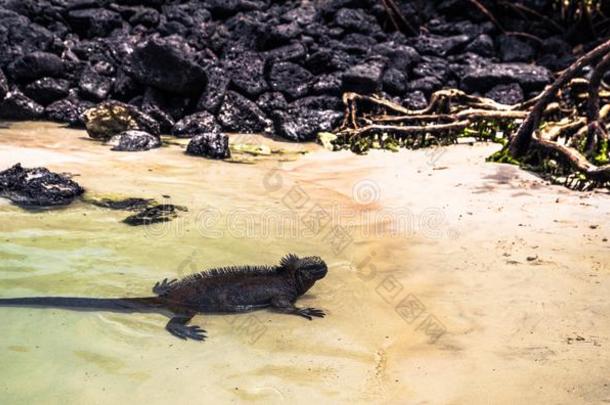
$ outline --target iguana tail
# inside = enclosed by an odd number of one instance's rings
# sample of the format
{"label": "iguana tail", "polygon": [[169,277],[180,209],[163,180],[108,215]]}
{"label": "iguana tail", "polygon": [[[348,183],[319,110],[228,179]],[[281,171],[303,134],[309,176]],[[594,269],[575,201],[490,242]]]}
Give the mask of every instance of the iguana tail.
{"label": "iguana tail", "polygon": [[136,312],[153,312],[157,309],[162,308],[163,304],[158,297],[134,298],[91,298],[69,297],[31,297],[27,298],[20,298],[0,299],[0,307],[23,307],[46,308],[54,308],[78,310],[89,311]]}

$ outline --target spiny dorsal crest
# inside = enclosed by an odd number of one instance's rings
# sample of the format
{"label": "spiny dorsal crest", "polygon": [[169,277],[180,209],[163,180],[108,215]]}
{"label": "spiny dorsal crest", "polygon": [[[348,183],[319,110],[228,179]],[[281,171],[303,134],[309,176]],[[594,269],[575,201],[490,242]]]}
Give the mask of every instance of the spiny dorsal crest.
{"label": "spiny dorsal crest", "polygon": [[181,285],[193,283],[206,279],[221,278],[229,278],[237,276],[245,276],[268,275],[278,274],[283,270],[277,266],[251,266],[247,265],[245,266],[234,266],[210,269],[187,276],[180,281]]}
{"label": "spiny dorsal crest", "polygon": [[296,271],[300,260],[298,256],[292,253],[287,255],[280,260],[280,267],[285,270],[288,271]]}

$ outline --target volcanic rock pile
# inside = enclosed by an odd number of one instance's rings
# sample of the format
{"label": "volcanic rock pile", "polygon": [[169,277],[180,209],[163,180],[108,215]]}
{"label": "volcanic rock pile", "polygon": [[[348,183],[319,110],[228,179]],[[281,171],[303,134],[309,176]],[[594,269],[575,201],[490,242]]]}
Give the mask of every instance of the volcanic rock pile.
{"label": "volcanic rock pile", "polygon": [[[418,36],[409,37],[392,28],[381,0],[284,1],[256,0],[202,0],[180,1],[146,0],[0,0],[0,118],[17,120],[48,119],[84,127],[83,111],[109,100],[115,100],[128,117],[123,131],[144,129],[128,120],[155,121],[153,138],[160,132],[182,137],[209,134],[206,140],[224,132],[272,132],[289,140],[304,141],[313,139],[317,132],[330,130],[342,118],[341,92],[377,93],[415,109],[425,106],[431,93],[444,87],[456,87],[509,103],[516,103],[542,89],[552,78],[551,71],[566,67],[573,59],[570,46],[560,38],[537,32],[543,43],[532,43],[522,37],[505,35],[467,0],[442,0],[418,2],[424,7],[416,10],[411,1],[398,2],[404,16],[425,26]],[[156,146],[156,141],[131,132],[117,145]]]}

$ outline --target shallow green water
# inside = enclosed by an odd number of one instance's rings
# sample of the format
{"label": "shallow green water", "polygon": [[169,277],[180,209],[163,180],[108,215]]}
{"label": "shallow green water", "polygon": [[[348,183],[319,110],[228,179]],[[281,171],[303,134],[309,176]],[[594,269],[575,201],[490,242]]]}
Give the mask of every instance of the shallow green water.
{"label": "shallow green water", "polygon": [[[329,275],[300,300],[298,305],[324,308],[329,316],[310,322],[299,318],[264,311],[229,316],[209,315],[195,317],[193,322],[207,330],[209,338],[204,343],[179,341],[164,330],[167,319],[163,315],[67,311],[55,309],[0,308],[1,335],[0,404],[42,403],[46,404],[123,403],[127,397],[138,403],[180,403],[238,402],[254,398],[266,403],[358,398],[374,398],[382,387],[377,369],[380,345],[388,345],[396,336],[416,334],[374,290],[380,280],[366,281],[355,272],[358,265],[376,245],[377,251],[392,250],[395,256],[378,258],[376,272],[394,271],[390,263],[406,253],[400,240],[379,242],[378,238],[362,237],[358,221],[343,222],[336,216],[323,231],[312,231],[306,221],[316,207],[330,211],[338,206],[348,213],[363,208],[352,199],[353,172],[338,176],[335,168],[312,161],[282,163],[277,156],[252,166],[186,158],[176,146],[142,154],[117,154],[83,138],[81,132],[60,129],[54,126],[20,124],[2,133],[6,142],[0,149],[3,166],[21,161],[25,166],[43,165],[55,170],[80,174],[76,178],[93,196],[108,193],[150,198],[186,206],[189,210],[170,223],[134,228],[120,222],[129,212],[108,210],[77,201],[68,208],[31,212],[0,200],[0,297],[41,296],[119,297],[149,296],[154,283],[166,277],[181,277],[210,267],[243,264],[274,264],[286,253],[323,256],[330,268]],[[338,224],[349,239],[347,246],[329,233]],[[10,142],[23,145],[24,149],[9,149]],[[298,192],[307,194],[300,202]]]}
{"label": "shallow green water", "polygon": [[[217,403],[362,403],[486,403],[490,396],[504,403],[597,403],[609,397],[604,378],[610,372],[608,302],[609,205],[607,196],[576,193],[548,185],[515,167],[484,163],[495,145],[462,145],[435,151],[432,163],[429,151],[373,152],[368,157],[322,151],[314,145],[280,144],[264,138],[272,147],[312,150],[311,154],[274,154],[251,165],[232,164],[185,156],[179,143],[144,153],[117,153],[77,132],[46,123],[19,123],[0,131],[0,169],[21,161],[25,167],[44,166],[55,171],[72,173],[91,195],[111,194],[155,199],[189,207],[169,224],[132,228],[120,222],[130,213],[103,209],[80,202],[61,210],[27,212],[0,199],[0,297],[38,296],[129,297],[150,295],[153,284],[166,277],[180,277],[210,267],[243,264],[274,264],[287,252],[323,257],[330,271],[297,305],[324,309],[328,317],[311,321],[265,311],[234,315],[199,315],[192,321],[209,332],[205,343],[179,341],[163,329],[168,319],[161,315],[69,311],[53,309],[0,308],[0,404]],[[330,214],[331,223],[317,233],[307,225],[320,208]],[[337,248],[341,235],[330,237],[328,231],[338,224],[351,240],[343,250]]]}

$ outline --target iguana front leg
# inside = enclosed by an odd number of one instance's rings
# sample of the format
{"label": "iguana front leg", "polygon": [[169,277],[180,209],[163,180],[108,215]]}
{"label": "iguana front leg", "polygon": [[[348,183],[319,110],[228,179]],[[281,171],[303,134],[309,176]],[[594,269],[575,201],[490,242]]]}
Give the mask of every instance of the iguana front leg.
{"label": "iguana front leg", "polygon": [[172,317],[166,326],[166,330],[167,330],[173,335],[179,338],[184,340],[191,339],[201,341],[205,340],[206,336],[206,331],[200,327],[195,325],[189,326],[187,325],[191,320],[196,313],[180,313]]}
{"label": "iguana front leg", "polygon": [[279,312],[289,314],[293,314],[301,316],[312,321],[313,317],[318,317],[323,318],[326,314],[321,310],[313,308],[301,308],[295,307],[293,303],[289,299],[285,297],[277,297],[271,300],[271,304],[272,308]]}

